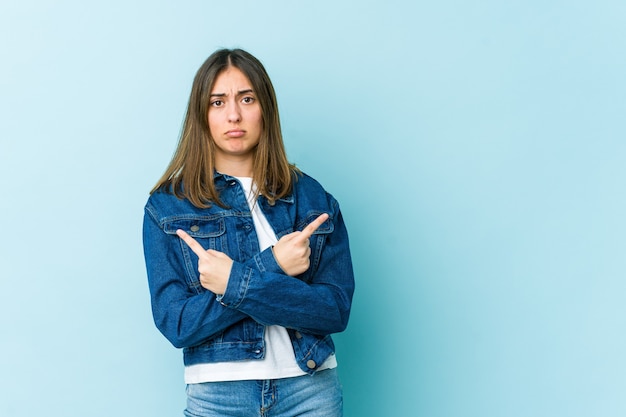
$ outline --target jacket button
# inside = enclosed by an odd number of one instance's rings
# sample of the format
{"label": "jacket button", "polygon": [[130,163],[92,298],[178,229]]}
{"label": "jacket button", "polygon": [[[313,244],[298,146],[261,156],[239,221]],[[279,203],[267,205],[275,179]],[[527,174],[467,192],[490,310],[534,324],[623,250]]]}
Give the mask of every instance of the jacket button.
{"label": "jacket button", "polygon": [[315,361],[311,360],[308,360],[306,364],[309,369],[315,369],[316,365]]}
{"label": "jacket button", "polygon": [[193,232],[196,232],[200,230],[200,227],[198,225],[195,225],[191,226],[190,230]]}
{"label": "jacket button", "polygon": [[302,334],[298,331],[295,332],[295,336],[297,339],[301,339],[302,338]]}

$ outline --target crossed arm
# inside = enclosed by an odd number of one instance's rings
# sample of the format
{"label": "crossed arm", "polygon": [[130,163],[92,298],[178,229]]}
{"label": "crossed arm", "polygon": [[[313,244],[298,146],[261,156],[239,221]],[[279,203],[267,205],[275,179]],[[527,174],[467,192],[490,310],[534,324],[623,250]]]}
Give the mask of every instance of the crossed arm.
{"label": "crossed arm", "polygon": [[[334,233],[327,235],[324,253],[324,261],[317,266],[314,282],[285,278],[299,275],[308,269],[310,249],[309,240],[314,232],[329,218],[327,214],[321,215],[300,232],[294,232],[284,236],[277,242],[272,251],[265,250],[243,264],[218,251],[206,250],[193,238],[186,239],[185,233],[178,232],[178,243],[164,231],[149,213],[144,217],[144,248],[147,265],[152,307],[155,324],[168,340],[176,347],[194,346],[212,337],[238,321],[250,317],[262,324],[273,324],[321,335],[341,332],[347,324],[354,285],[346,232],[340,213],[336,213]],[[202,275],[197,283],[207,289],[208,293],[196,293],[182,277],[183,259],[172,255],[179,249],[181,244],[188,245],[198,256],[198,270]],[[257,270],[256,266],[266,258],[267,266],[271,267],[269,256],[274,259],[274,272]],[[221,304],[215,302],[214,294],[223,296]],[[273,300],[270,307],[267,300]]]}

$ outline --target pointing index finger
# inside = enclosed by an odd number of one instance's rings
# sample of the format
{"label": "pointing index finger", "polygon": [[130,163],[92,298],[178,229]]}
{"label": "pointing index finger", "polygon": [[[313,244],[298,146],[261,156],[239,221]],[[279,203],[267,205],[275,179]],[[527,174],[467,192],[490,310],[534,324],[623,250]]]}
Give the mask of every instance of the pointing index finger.
{"label": "pointing index finger", "polygon": [[313,233],[330,217],[327,213],[323,213],[310,223],[302,230],[301,235],[305,238],[310,238]]}

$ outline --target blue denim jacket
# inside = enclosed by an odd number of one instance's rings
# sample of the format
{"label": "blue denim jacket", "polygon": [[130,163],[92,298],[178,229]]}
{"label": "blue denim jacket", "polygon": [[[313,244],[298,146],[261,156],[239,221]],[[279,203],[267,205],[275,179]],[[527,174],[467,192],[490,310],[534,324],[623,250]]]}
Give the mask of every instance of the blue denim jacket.
{"label": "blue denim jacket", "polygon": [[[264,358],[265,353],[264,330],[265,325],[279,325],[287,328],[299,367],[311,375],[335,350],[330,334],[343,331],[347,327],[354,287],[354,280],[347,233],[337,201],[312,178],[304,174],[298,177],[291,195],[276,202],[273,206],[261,195],[257,202],[279,239],[284,235],[303,228],[322,213],[329,213],[329,219],[319,227],[310,240],[311,253],[309,270],[296,277],[287,276],[277,263],[270,248],[260,252],[255,228],[243,189],[235,178],[216,172],[214,180],[226,209],[214,204],[210,208],[200,209],[170,193],[158,191],[151,195],[145,207],[143,238],[153,315],[156,326],[175,347],[183,348],[185,365]],[[184,229],[206,249],[210,248],[226,253],[234,262],[225,294],[218,296],[204,289],[199,282],[198,258],[175,233],[177,229]]]}

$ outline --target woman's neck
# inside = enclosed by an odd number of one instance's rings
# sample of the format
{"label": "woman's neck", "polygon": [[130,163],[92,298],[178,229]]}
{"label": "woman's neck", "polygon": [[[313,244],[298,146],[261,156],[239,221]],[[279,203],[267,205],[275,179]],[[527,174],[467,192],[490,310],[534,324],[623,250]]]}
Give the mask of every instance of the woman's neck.
{"label": "woman's neck", "polygon": [[218,172],[235,177],[253,177],[253,163],[252,159],[242,160],[220,158],[220,159],[215,161],[215,168]]}

